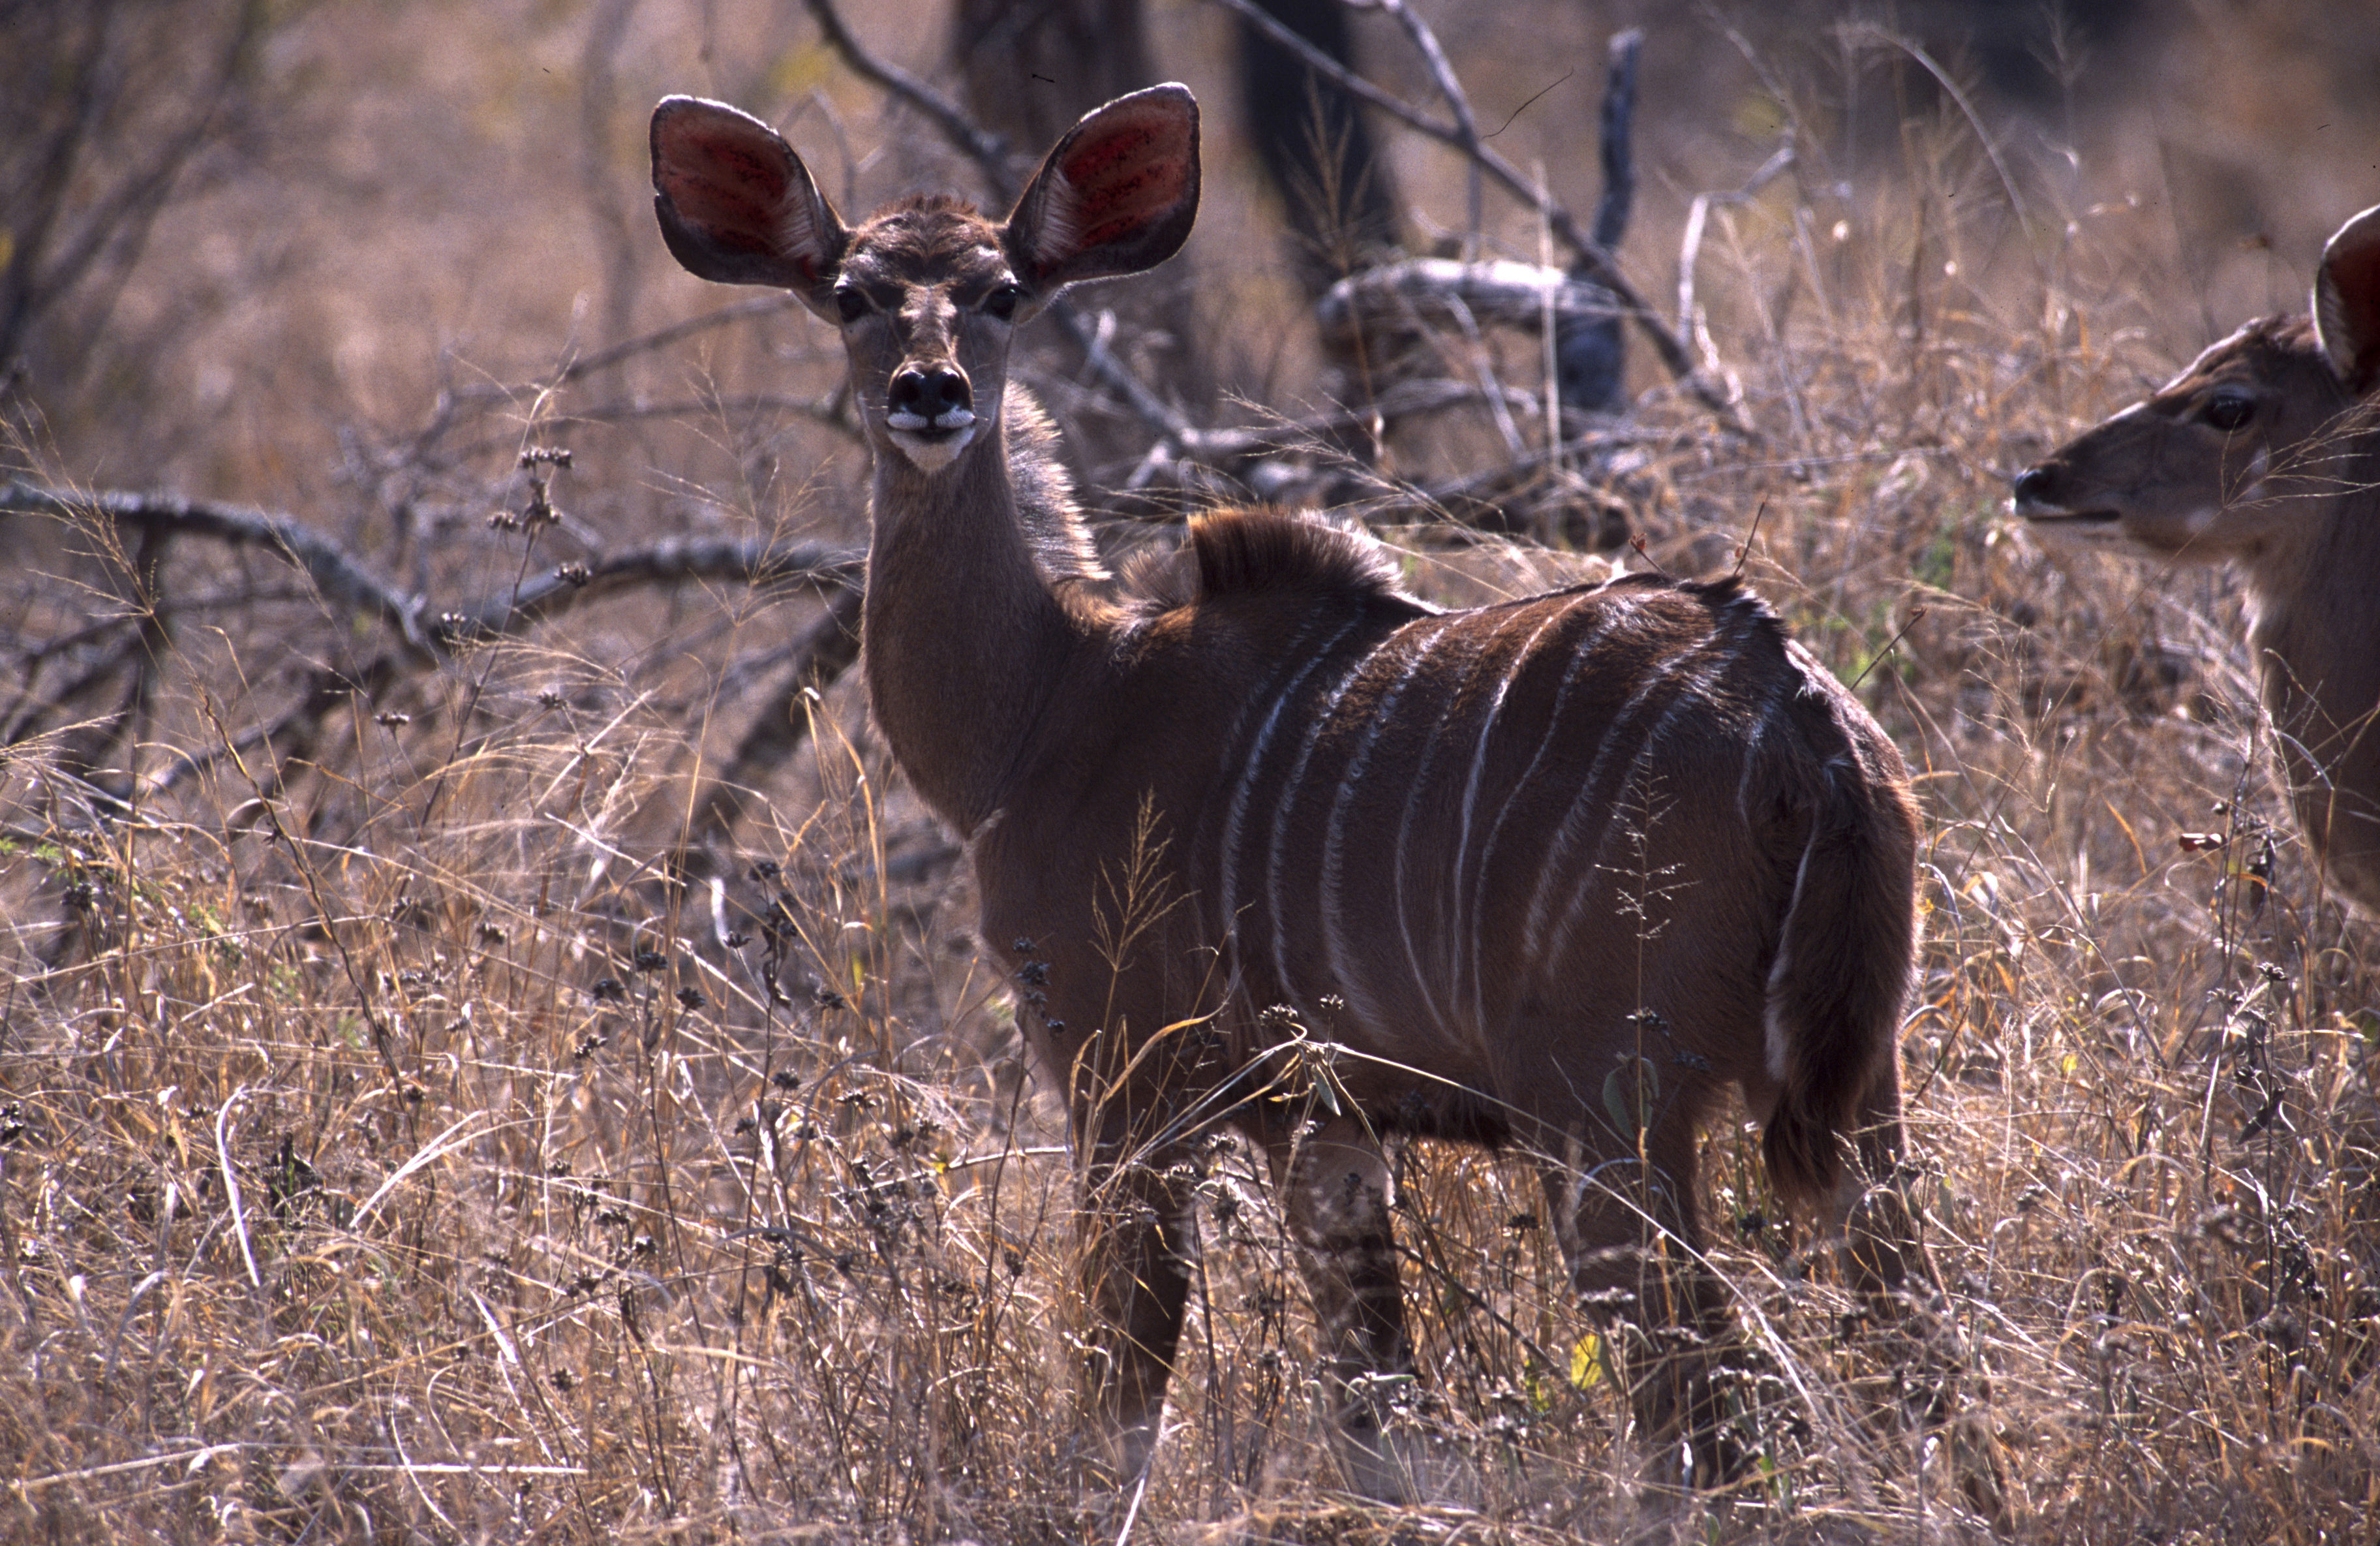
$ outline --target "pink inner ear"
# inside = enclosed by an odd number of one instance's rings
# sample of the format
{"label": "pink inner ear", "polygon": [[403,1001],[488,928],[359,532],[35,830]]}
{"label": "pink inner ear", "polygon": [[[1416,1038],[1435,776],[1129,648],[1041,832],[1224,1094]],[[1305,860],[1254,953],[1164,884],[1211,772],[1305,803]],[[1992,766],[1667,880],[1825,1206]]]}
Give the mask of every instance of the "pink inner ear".
{"label": "pink inner ear", "polygon": [[2351,218],[2326,244],[2315,286],[2316,326],[2324,347],[2352,390],[2360,395],[2380,386],[2380,206]]}
{"label": "pink inner ear", "polygon": [[2350,341],[2356,349],[2353,375],[2357,383],[2366,390],[2380,381],[2380,238],[2350,253],[2335,255],[2329,268]]}
{"label": "pink inner ear", "polygon": [[1077,245],[1093,248],[1142,223],[1153,213],[1180,201],[1186,180],[1186,161],[1181,121],[1175,114],[1154,107],[1113,124],[1101,124],[1101,131],[1074,146],[1058,169],[1076,193],[1084,227]]}
{"label": "pink inner ear", "polygon": [[758,143],[737,124],[679,125],[667,128],[656,180],[683,220],[722,246],[767,252],[775,249],[774,215],[785,198],[788,183],[782,155],[772,144]]}

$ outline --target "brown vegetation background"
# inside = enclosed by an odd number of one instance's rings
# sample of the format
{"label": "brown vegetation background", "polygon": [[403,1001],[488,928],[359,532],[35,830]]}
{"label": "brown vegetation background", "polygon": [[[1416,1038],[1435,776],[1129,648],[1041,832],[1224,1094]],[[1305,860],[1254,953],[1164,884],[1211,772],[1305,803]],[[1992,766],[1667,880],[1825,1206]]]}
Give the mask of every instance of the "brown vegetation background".
{"label": "brown vegetation background", "polygon": [[[1002,989],[973,958],[965,866],[871,740],[832,614],[865,532],[865,467],[828,330],[781,300],[703,286],[668,261],[649,215],[645,116],[667,91],[722,97],[779,124],[847,214],[904,190],[982,184],[924,117],[854,75],[804,6],[731,1],[0,0],[0,475],[76,497],[0,523],[0,1537],[30,1540],[1563,1540],[1618,1528],[1637,1463],[1518,1168],[1425,1144],[1402,1157],[1412,1292],[1451,1471],[1445,1505],[1396,1512],[1343,1505],[1311,1408],[1305,1309],[1248,1157],[1219,1150],[1207,1183],[1201,1295],[1161,1465],[1131,1516],[1062,1482],[1078,1322],[1060,1120],[1019,1060]],[[2380,935],[2320,896],[2272,781],[2230,577],[2046,552],[2002,516],[2007,476],[2254,313],[2301,309],[2322,239],[2380,189],[2380,28],[2368,6],[2319,0],[1708,6],[1423,0],[1494,146],[1576,213],[1592,209],[1605,40],[1644,27],[1636,206],[1620,265],[1658,310],[1673,309],[1687,213],[1792,148],[1783,174],[1710,208],[1694,290],[1741,426],[1726,428],[1636,347],[1630,414],[1553,474],[1505,481],[1514,530],[1483,537],[1431,508],[1512,459],[1506,427],[1475,408],[1281,462],[1304,485],[1357,489],[1426,592],[1461,600],[1585,573],[1580,548],[1627,533],[1624,563],[1746,569],[1893,733],[1924,779],[1927,936],[1906,1063],[1937,1253],[1985,1363],[2028,1540],[2305,1542],[2380,1539]],[[1158,279],[1082,297],[1123,359],[1201,428],[1310,415],[1352,386],[1321,355],[1235,112],[1228,12],[1174,0],[1147,7],[1150,55],[1206,103],[1208,201],[1186,259]],[[1770,1463],[1753,1494],[1691,1526],[1724,1538],[1899,1540],[1961,1533],[1926,1457],[1861,1426],[1861,1394],[1892,1380],[1840,1334],[1836,1288],[1771,1208],[1740,1124],[1712,1135],[1706,1169],[1728,1271],[1779,1378],[1742,1412]],[[1247,460],[1125,497],[1152,435],[1047,328],[1024,372],[1057,413],[1111,547],[1166,540],[1166,510],[1267,474]],[[359,567],[361,589],[285,562],[280,537],[111,515],[99,491],[158,491],[289,519]],[[1415,244],[1463,234],[1463,158],[1378,121]],[[945,7],[887,2],[847,9],[868,49],[956,96]],[[1390,18],[1356,20],[1366,72],[1441,117],[1427,74]],[[1487,246],[1534,262],[1538,223],[1490,191]],[[1534,391],[1533,347],[1506,338],[1469,362]]]}

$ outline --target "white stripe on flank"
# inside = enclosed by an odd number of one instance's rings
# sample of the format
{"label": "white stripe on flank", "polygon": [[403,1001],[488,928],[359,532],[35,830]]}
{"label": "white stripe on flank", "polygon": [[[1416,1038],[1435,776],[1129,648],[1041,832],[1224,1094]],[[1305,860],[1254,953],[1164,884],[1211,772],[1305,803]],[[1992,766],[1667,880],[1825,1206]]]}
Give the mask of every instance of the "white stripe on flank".
{"label": "white stripe on flank", "polygon": [[[1631,790],[1639,787],[1639,776],[1656,757],[1675,721],[1690,710],[1711,707],[1703,694],[1718,682],[1731,661],[1730,654],[1707,660],[1694,671],[1648,732],[1618,785],[1611,805],[1621,808]],[[1606,872],[1606,856],[1614,836],[1624,829],[1626,821],[1643,820],[1649,826],[1661,813],[1655,807],[1658,772],[1644,788],[1644,804],[1633,812],[1620,809],[1621,822],[1607,818],[1589,861],[1583,867],[1579,884],[1547,944],[1548,960],[1559,960],[1597,888],[1597,877]],[[1644,875],[1637,882],[1647,894],[1657,888],[1652,875]],[[1637,919],[1639,929],[1655,928],[1654,920],[1648,917]]]}
{"label": "white stripe on flank", "polygon": [[[1259,685],[1242,702],[1229,729],[1218,743],[1226,759],[1236,751],[1250,721],[1260,707],[1272,703],[1277,712],[1276,695],[1282,689],[1284,681],[1302,660],[1312,663],[1303,651],[1316,631],[1316,617],[1310,616],[1299,626],[1288,647],[1270,662]],[[1232,872],[1235,823],[1246,797],[1245,786],[1254,769],[1244,765],[1232,804],[1227,809],[1229,819],[1219,852],[1219,896],[1228,896],[1232,884]],[[1219,920],[1222,933],[1229,936],[1235,922],[1227,902]]]}
{"label": "white stripe on flank", "polygon": [[1262,682],[1241,705],[1231,726],[1219,744],[1228,752],[1236,746],[1249,721],[1260,704],[1269,701],[1269,697],[1303,655],[1305,646],[1315,631],[1315,619],[1310,617],[1303,623],[1286,649],[1271,663]]}
{"label": "white stripe on flank", "polygon": [[1359,1024],[1385,1029],[1378,1003],[1365,981],[1352,969],[1342,928],[1341,877],[1343,867],[1342,826],[1352,794],[1368,769],[1373,749],[1391,722],[1400,700],[1440,638],[1457,618],[1450,616],[1408,626],[1429,630],[1397,681],[1383,697],[1343,773],[1326,822],[1319,901],[1329,968],[1337,989],[1347,1001],[1350,1014]]}
{"label": "white stripe on flank", "polygon": [[[1305,740],[1285,780],[1272,815],[1267,873],[1267,899],[1271,914],[1271,938],[1275,976],[1300,1013],[1309,1013],[1313,1005],[1301,1002],[1286,957],[1287,933],[1281,895],[1281,878],[1288,814],[1303,789],[1314,750],[1328,729],[1348,690],[1365,673],[1378,652],[1376,649],[1358,656],[1312,716]],[[1343,1031],[1318,1026],[1310,1028],[1339,1039]]]}
{"label": "white stripe on flank", "polygon": [[1421,793],[1428,785],[1428,775],[1438,751],[1448,737],[1440,733],[1446,710],[1462,700],[1464,689],[1479,663],[1475,655],[1463,670],[1451,693],[1437,708],[1438,724],[1426,726],[1423,755],[1415,769],[1393,845],[1394,860],[1391,885],[1394,895],[1399,932],[1413,981],[1437,1031],[1449,1037],[1455,1034],[1424,968],[1412,933],[1408,904],[1410,890],[1406,879],[1410,837]]}
{"label": "white stripe on flank", "polygon": [[[1455,859],[1448,874],[1444,912],[1447,938],[1446,972],[1451,994],[1460,994],[1463,961],[1467,954],[1471,968],[1475,1005],[1485,1000],[1479,987],[1480,945],[1475,916],[1465,918],[1463,878],[1465,874],[1477,796],[1484,776],[1492,733],[1504,700],[1516,676],[1530,663],[1540,639],[1569,614],[1575,598],[1554,598],[1548,615],[1531,630],[1497,684],[1479,727],[1472,763],[1463,794]],[[1501,626],[1488,638],[1488,647],[1504,629]],[[1522,612],[1517,610],[1505,625],[1519,621]]]}
{"label": "white stripe on flank", "polygon": [[[1614,805],[1625,799],[1649,763],[1657,760],[1675,721],[1691,709],[1716,707],[1708,694],[1720,688],[1744,657],[1748,630],[1760,623],[1758,612],[1736,612],[1742,596],[1729,607],[1726,620],[1741,625],[1736,630],[1723,633],[1717,627],[1693,653],[1700,662],[1645,738],[1615,791]],[[1620,825],[1608,821],[1590,861],[1585,866],[1580,886],[1564,913],[1548,947],[1548,959],[1559,960],[1594,890],[1594,877],[1604,871],[1606,852]],[[1655,787],[1645,786],[1645,818],[1654,818]],[[1742,799],[1745,789],[1740,776],[1737,795]],[[1642,927],[1651,927],[1650,919],[1639,920]]]}
{"label": "white stripe on flank", "polygon": [[1759,749],[1794,692],[1794,685],[1789,676],[1773,688],[1762,710],[1759,722],[1746,740],[1736,798],[1739,817],[1748,829],[1754,824],[1749,807],[1749,788]]}
{"label": "white stripe on flank", "polygon": [[1790,1066],[1791,1035],[1780,1010],[1780,998],[1789,968],[1791,944],[1799,927],[1799,910],[1810,859],[1820,834],[1815,822],[1799,864],[1775,959],[1767,980],[1764,1015],[1766,1036],[1766,1063],[1770,1075],[1780,1086],[1786,1081]]}
{"label": "white stripe on flank", "polygon": [[1584,835],[1583,825],[1588,812],[1603,809],[1597,797],[1611,751],[1639,711],[1697,652],[1692,649],[1674,652],[1647,677],[1609,722],[1587,773],[1547,850],[1528,911],[1524,941],[1530,959],[1548,964],[1545,943],[1548,889],[1554,878],[1566,872],[1565,853]]}
{"label": "white stripe on flank", "polygon": [[[1237,880],[1239,875],[1241,830],[1252,787],[1261,773],[1265,755],[1285,705],[1362,618],[1350,618],[1316,651],[1279,690],[1250,749],[1230,805],[1220,845],[1220,919],[1224,939],[1231,940],[1237,934]],[[1241,988],[1240,951],[1234,948],[1229,952],[1232,963],[1226,992],[1235,999]]]}
{"label": "white stripe on flank", "polygon": [[[1567,648],[1567,663],[1536,749],[1490,825],[1472,884],[1472,917],[1475,919],[1483,910],[1487,878],[1500,834],[1521,795],[1528,788],[1556,740],[1573,685],[1587,674],[1591,654],[1608,634],[1635,609],[1633,597],[1582,598],[1578,600],[1603,599],[1610,603],[1585,635]],[[1475,949],[1474,996],[1475,1024],[1486,1025],[1484,990]]]}

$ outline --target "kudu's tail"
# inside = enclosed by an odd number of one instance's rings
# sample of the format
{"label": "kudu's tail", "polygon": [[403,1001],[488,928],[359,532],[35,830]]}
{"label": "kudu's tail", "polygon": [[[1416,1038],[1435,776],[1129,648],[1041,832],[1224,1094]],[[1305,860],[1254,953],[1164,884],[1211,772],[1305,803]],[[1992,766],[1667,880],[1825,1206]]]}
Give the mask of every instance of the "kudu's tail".
{"label": "kudu's tail", "polygon": [[1875,785],[1859,781],[1840,762],[1826,769],[1767,990],[1767,1061],[1782,1092],[1765,1126],[1764,1151],[1772,1184],[1786,1199],[1822,1206],[1836,1195],[1854,1129],[1866,1114],[1897,1112],[1898,1097],[1876,1087],[1898,1078],[1897,1038],[1910,983],[1913,951],[1914,819],[1910,808]]}

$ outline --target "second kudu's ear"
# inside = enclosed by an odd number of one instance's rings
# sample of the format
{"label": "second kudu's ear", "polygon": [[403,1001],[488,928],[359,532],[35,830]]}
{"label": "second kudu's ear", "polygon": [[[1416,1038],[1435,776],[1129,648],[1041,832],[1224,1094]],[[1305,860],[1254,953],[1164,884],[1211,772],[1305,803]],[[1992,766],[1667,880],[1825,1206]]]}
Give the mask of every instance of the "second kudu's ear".
{"label": "second kudu's ear", "polygon": [[2351,393],[2362,396],[2380,386],[2380,205],[2351,217],[2326,243],[2314,287],[2313,306],[2317,337],[2337,372]]}
{"label": "second kudu's ear", "polygon": [[1200,189],[1197,104],[1186,86],[1170,82],[1120,97],[1085,116],[1053,148],[1020,198],[1003,230],[1003,245],[1019,278],[1042,298],[1073,282],[1135,274],[1160,264],[1181,249],[1195,222]]}
{"label": "second kudu's ear", "polygon": [[767,124],[726,104],[683,95],[662,100],[651,120],[650,143],[656,213],[666,244],[684,267],[698,276],[722,283],[766,285],[789,289],[821,315],[835,318],[831,287],[849,244],[848,232],[789,145]]}

